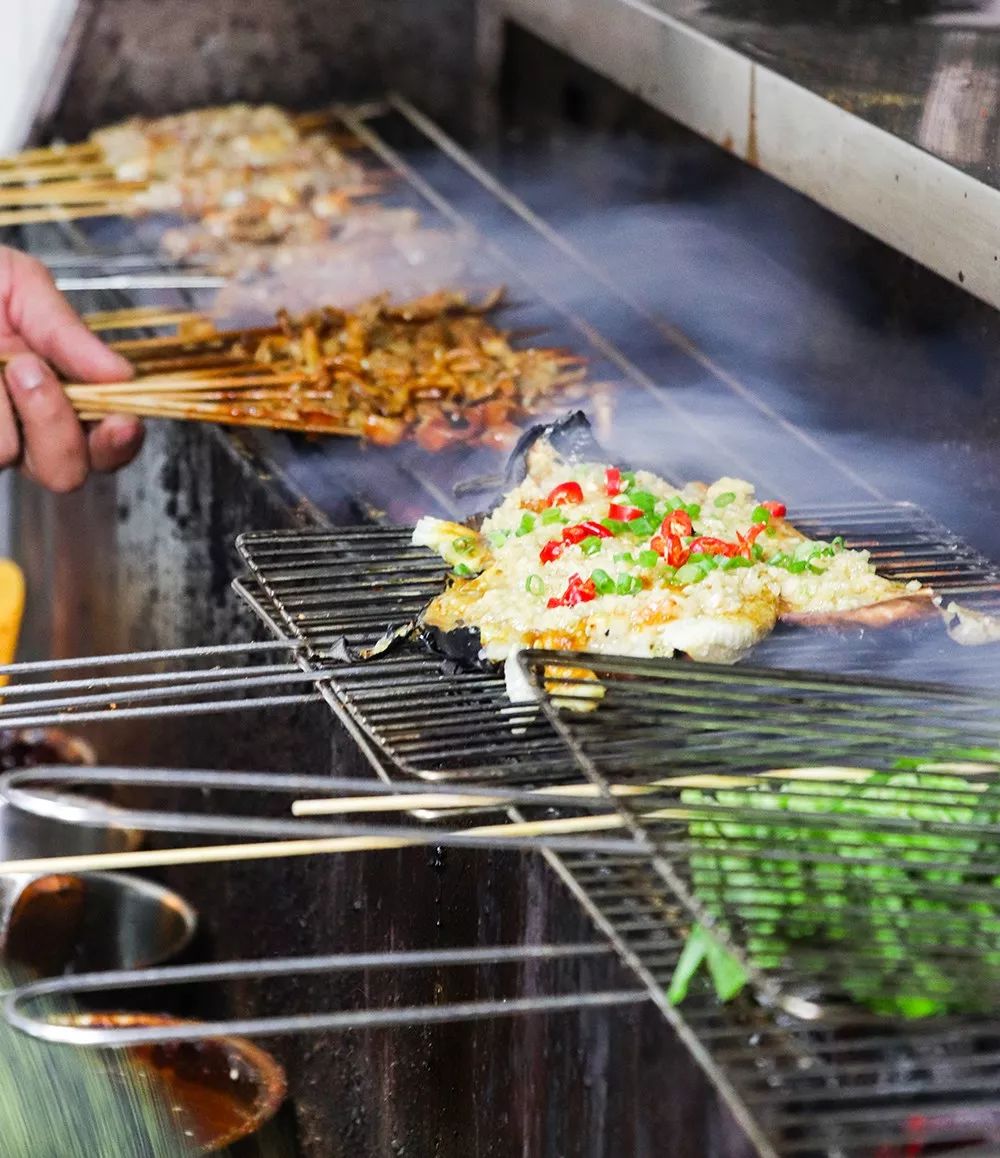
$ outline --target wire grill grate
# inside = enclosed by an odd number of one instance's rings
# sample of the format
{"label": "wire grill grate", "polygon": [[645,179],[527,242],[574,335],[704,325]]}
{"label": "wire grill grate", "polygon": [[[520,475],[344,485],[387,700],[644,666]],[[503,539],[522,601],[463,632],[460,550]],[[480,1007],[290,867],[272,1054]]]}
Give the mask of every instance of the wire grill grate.
{"label": "wire grill grate", "polygon": [[[693,919],[720,930],[743,959],[763,996],[807,1017],[858,1016],[858,1009],[901,1016],[994,1008],[1000,993],[1000,863],[996,850],[1000,826],[1000,698],[979,692],[895,684],[863,684],[816,676],[593,657],[576,658],[596,679],[603,698],[595,702],[593,681],[560,679],[559,695],[547,708],[585,771],[611,793],[624,820],[654,850],[663,885],[684,901]],[[531,678],[542,687],[553,653],[525,653]]]}
{"label": "wire grill grate", "polygon": [[[329,686],[352,721],[379,747],[383,757],[407,774],[442,780],[502,778],[517,782],[573,775],[573,765],[543,716],[534,707],[515,706],[507,699],[503,679],[495,672],[468,672],[412,641],[402,641],[378,658],[338,666]],[[448,567],[425,549],[412,547],[407,527],[245,533],[236,544],[251,573],[241,589],[271,628],[302,642],[316,662],[325,662],[340,640],[357,649],[373,647],[391,626],[415,622],[426,605],[442,588]],[[849,546],[868,549],[880,571],[896,579],[930,581],[944,597],[1000,602],[1000,579],[994,567],[913,506],[871,506],[805,511],[795,522],[809,535],[828,538],[842,534]],[[781,633],[761,658],[788,666],[810,666],[817,633],[794,630]],[[963,651],[948,640],[936,618],[925,630],[949,653]],[[863,632],[853,632],[844,645],[847,651],[868,645]],[[826,652],[838,655],[826,638]]]}

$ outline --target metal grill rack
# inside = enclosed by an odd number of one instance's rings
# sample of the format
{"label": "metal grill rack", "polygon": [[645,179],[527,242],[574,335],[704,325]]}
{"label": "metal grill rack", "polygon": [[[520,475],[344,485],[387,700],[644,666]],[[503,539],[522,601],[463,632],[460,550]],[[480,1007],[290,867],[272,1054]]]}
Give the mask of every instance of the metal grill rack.
{"label": "metal grill rack", "polygon": [[[420,645],[402,640],[380,657],[337,667],[328,685],[352,727],[377,748],[381,758],[406,774],[437,780],[503,778],[512,782],[531,781],[543,775],[548,783],[573,774],[572,764],[537,707],[510,704],[502,678],[493,672],[466,672]],[[355,649],[372,647],[392,626],[415,622],[426,604],[441,590],[448,567],[427,550],[410,546],[410,530],[402,528],[346,529],[243,534],[237,544],[250,576],[237,588],[271,629],[301,642],[315,662],[324,662],[342,640]],[[896,580],[929,582],[947,599],[993,603],[1000,591],[1000,580],[994,567],[913,506],[873,506],[797,512],[793,520],[807,535],[829,538],[841,533],[848,546],[868,549],[880,571]],[[906,668],[928,659],[907,634],[900,643],[893,634],[864,638],[860,631],[847,632],[842,647],[831,646],[830,634],[785,630],[761,656],[784,667],[809,666],[821,643],[827,663],[875,648],[887,659],[898,646],[899,664]],[[944,665],[961,666],[968,652],[949,640],[937,618],[918,630]],[[976,680],[988,679],[993,668],[981,663],[970,669]],[[991,648],[980,649],[975,659],[995,662]]]}
{"label": "metal grill rack", "polygon": [[[319,701],[321,694],[315,687],[330,673],[302,660],[300,643],[281,640],[254,642],[12,664],[0,667],[0,673],[16,681],[4,689],[4,701],[0,706],[0,727],[25,728],[166,716],[189,716],[231,711],[283,707]],[[62,678],[46,678],[57,672]]]}
{"label": "metal grill rack", "polygon": [[[705,985],[696,985],[679,1011],[665,997],[691,921],[683,905],[666,891],[654,865],[631,844],[612,851],[556,852],[539,839],[536,844],[646,988],[564,989],[526,1000],[513,994],[459,1004],[400,1007],[349,1007],[292,1012],[253,1021],[216,1022],[175,1029],[85,1032],[53,1021],[34,1006],[35,999],[147,989],[196,981],[229,982],[322,973],[333,978],[358,971],[487,966],[499,963],[592,958],[606,952],[601,944],[506,946],[225,963],[70,978],[30,985],[10,998],[8,1010],[17,1025],[38,1037],[80,1045],[125,1045],[135,1041],[232,1033],[276,1034],[438,1022],[634,1003],[654,999],[722,1091],[762,1155],[845,1155],[869,1158],[878,1148],[914,1143],[914,1122],[936,1143],[994,1140],[1000,1125],[995,1093],[1000,1062],[1000,1025],[993,1020],[935,1019],[901,1031],[891,1024],[812,1025],[765,1008],[746,995],[722,1008]],[[32,802],[33,784],[176,783],[238,793],[241,804],[252,793],[357,792],[356,782],[253,774],[101,769],[38,770],[16,774],[4,792],[18,807]],[[244,816],[101,811],[35,793],[33,809],[52,817],[73,806],[77,824],[95,818],[162,829],[268,836],[287,833],[292,823],[303,833],[343,829]],[[416,785],[387,789],[387,793],[428,794]]]}
{"label": "metal grill rack", "polygon": [[[920,1004],[940,1013],[974,1005],[979,1013],[993,1009],[1000,987],[1000,918],[995,841],[1000,829],[1000,698],[986,693],[898,684],[853,683],[819,676],[577,656],[598,682],[571,678],[548,703],[556,725],[586,772],[610,793],[611,782],[623,786],[614,798],[621,816],[652,851],[665,884],[686,903],[693,918],[719,930],[748,966],[763,995],[805,1017],[835,1016],[842,1001],[855,1018],[858,1005],[905,1015]],[[551,653],[525,653],[531,677],[543,686]]]}

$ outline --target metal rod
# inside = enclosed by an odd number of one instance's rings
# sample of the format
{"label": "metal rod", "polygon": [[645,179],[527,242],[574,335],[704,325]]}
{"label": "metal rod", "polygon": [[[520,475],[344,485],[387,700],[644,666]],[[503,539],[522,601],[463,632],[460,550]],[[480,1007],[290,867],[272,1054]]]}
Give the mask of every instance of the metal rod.
{"label": "metal rod", "polygon": [[199,289],[218,289],[228,284],[226,278],[217,275],[180,273],[159,274],[107,274],[88,276],[56,276],[56,285],[62,292],[85,292],[101,290]]}
{"label": "metal rod", "polygon": [[646,1002],[649,996],[644,989],[635,989],[391,1008],[304,1014],[291,1016],[196,1022],[181,1025],[115,1029],[88,1027],[29,1015],[23,1008],[40,999],[56,997],[68,998],[110,990],[140,990],[180,984],[247,980],[379,969],[396,970],[570,960],[608,955],[609,946],[586,944],[486,947],[389,953],[360,953],[97,973],[32,983],[9,993],[4,1002],[4,1014],[11,1025],[28,1035],[48,1042],[94,1047],[115,1048],[160,1042],[193,1041],[224,1036],[272,1036],[281,1034],[438,1023],[520,1014],[577,1010]]}

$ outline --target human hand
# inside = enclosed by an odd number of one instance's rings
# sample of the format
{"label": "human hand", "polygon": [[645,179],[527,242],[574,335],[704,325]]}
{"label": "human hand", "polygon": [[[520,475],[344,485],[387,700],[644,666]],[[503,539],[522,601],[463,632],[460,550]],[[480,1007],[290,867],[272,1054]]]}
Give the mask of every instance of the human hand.
{"label": "human hand", "polygon": [[92,382],[119,381],[133,377],[131,364],[100,341],[87,327],[55,285],[47,269],[34,258],[12,249],[0,246],[0,355],[8,356],[0,392],[0,468],[18,465],[26,476],[55,492],[68,492],[81,486],[91,471],[106,472],[117,470],[132,460],[142,446],[143,428],[138,418],[111,415],[85,432],[51,367],[55,367],[74,380]]}

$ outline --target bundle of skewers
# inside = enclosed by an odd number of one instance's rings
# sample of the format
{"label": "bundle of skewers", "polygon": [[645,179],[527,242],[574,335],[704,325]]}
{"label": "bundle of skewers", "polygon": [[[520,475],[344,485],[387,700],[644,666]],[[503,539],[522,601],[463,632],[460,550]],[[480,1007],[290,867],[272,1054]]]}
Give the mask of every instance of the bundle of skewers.
{"label": "bundle of skewers", "polygon": [[[580,358],[555,348],[517,348],[486,316],[499,305],[503,291],[496,291],[477,303],[460,293],[441,292],[398,306],[379,296],[350,311],[328,307],[297,318],[280,311],[273,326],[219,331],[206,315],[181,315],[174,334],[126,339],[111,344],[135,366],[135,378],[127,382],[65,385],[67,394],[84,421],[119,413],[363,438],[380,445],[394,445],[409,437],[432,452],[457,443],[507,447],[520,435],[520,422],[580,393],[585,372]],[[104,329],[165,323],[171,316],[132,310],[90,317],[91,325]]]}
{"label": "bundle of skewers", "polygon": [[355,200],[377,190],[371,177],[326,130],[327,114],[294,116],[272,106],[231,105],[155,119],[138,118],[95,131],[86,142],[31,150],[0,160],[0,226],[107,216],[130,216],[161,212],[197,221],[199,233],[236,244],[271,244],[292,239],[301,242],[328,237],[332,224],[352,210]]}

